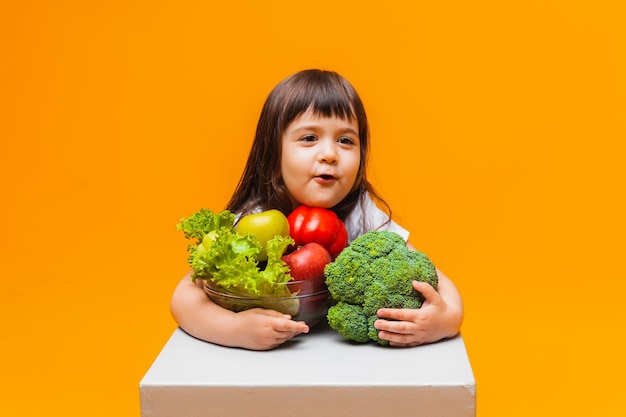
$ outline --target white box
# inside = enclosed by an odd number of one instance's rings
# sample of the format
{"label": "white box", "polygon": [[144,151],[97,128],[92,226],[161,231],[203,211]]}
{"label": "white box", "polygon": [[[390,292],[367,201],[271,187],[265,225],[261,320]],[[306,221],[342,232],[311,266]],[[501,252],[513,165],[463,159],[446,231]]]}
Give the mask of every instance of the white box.
{"label": "white box", "polygon": [[309,334],[298,336],[275,350],[259,352],[219,346],[197,340],[177,328],[140,383],[141,416],[146,417],[194,417],[198,416],[235,417],[315,417],[424,416],[476,416],[475,382],[462,336],[436,343],[412,348],[396,348],[379,346],[375,344],[357,344],[347,341],[324,323],[313,328]]}

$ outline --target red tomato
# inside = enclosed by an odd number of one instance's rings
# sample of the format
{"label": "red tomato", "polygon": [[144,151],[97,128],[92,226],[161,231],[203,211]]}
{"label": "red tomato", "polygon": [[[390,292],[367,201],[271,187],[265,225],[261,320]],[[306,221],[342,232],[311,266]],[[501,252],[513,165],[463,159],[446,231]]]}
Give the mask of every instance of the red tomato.
{"label": "red tomato", "polygon": [[315,242],[320,244],[327,249],[333,259],[347,246],[348,238],[347,231],[344,224],[332,210],[316,207],[310,207],[302,205],[293,210],[287,218],[290,226],[290,235],[294,240],[296,246],[301,246],[308,243]]}

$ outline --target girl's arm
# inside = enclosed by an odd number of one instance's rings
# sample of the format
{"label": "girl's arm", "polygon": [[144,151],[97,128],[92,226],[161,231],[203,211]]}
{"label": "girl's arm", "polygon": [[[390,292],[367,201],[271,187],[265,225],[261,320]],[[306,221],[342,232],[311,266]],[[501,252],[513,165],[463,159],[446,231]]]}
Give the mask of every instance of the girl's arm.
{"label": "girl's arm", "polygon": [[[420,309],[379,309],[378,314],[379,319],[374,324],[379,331],[379,337],[389,341],[392,346],[414,346],[434,342],[457,335],[460,330],[464,315],[464,308],[461,296],[454,284],[445,274],[438,270],[438,291],[428,284],[423,282],[414,281],[413,287],[425,297],[425,301]],[[408,244],[409,249],[414,250],[412,246]]]}
{"label": "girl's arm", "polygon": [[171,301],[170,307],[173,318],[184,331],[197,338],[205,341],[226,346],[244,348],[254,350],[267,350],[276,347],[300,333],[306,333],[310,330],[305,323],[293,321],[290,316],[271,310],[257,308],[238,313],[223,308],[212,302],[205,293],[200,280],[193,283],[190,278],[193,271],[190,271],[180,282],[175,289]]}

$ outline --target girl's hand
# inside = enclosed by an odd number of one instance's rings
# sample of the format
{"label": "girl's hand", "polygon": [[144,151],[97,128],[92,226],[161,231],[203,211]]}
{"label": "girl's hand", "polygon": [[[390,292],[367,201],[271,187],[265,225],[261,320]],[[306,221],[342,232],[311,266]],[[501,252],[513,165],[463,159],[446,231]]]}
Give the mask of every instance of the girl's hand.
{"label": "girl's hand", "polygon": [[377,313],[379,320],[374,321],[374,327],[379,330],[378,337],[384,340],[388,340],[390,345],[406,347],[435,342],[444,338],[453,336],[458,333],[459,321],[459,314],[462,321],[462,312],[457,311],[445,302],[439,293],[428,283],[413,280],[413,288],[424,296],[425,300],[420,309],[379,309]]}
{"label": "girl's hand", "polygon": [[248,310],[235,314],[235,325],[233,329],[233,338],[235,338],[237,345],[243,348],[254,350],[268,350],[276,347],[299,334],[309,332],[309,327],[303,322],[298,322],[291,320],[291,316],[272,310],[257,308]]}

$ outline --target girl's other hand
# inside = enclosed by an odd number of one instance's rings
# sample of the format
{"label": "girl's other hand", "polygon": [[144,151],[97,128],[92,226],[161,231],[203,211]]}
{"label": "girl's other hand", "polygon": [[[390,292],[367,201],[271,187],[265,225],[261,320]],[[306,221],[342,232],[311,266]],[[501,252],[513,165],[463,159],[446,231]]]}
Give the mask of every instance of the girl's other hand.
{"label": "girl's other hand", "polygon": [[299,334],[309,332],[309,327],[303,322],[299,322],[291,320],[291,316],[272,310],[257,308],[252,309],[240,312],[235,315],[235,324],[233,328],[233,338],[237,341],[235,344],[243,348],[254,350],[270,350],[280,345]]}
{"label": "girl's other hand", "polygon": [[397,346],[408,347],[435,342],[444,338],[456,335],[458,331],[459,314],[463,315],[447,304],[438,292],[428,283],[413,280],[413,288],[424,296],[425,300],[420,309],[395,309],[383,308],[378,310],[377,314],[379,319],[374,322],[374,327],[379,330],[378,335],[379,339],[387,340],[391,346]]}

